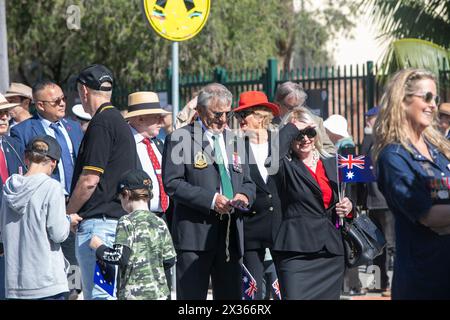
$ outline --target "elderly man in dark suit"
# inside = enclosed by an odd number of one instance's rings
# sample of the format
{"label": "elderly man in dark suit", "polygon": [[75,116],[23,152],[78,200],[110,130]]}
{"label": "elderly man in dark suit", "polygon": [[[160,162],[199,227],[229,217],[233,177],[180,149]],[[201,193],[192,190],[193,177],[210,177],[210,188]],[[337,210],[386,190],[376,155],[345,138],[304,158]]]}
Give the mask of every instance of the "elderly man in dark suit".
{"label": "elderly man in dark suit", "polygon": [[214,299],[241,299],[242,292],[241,271],[241,260],[243,253],[243,223],[240,209],[244,209],[253,203],[255,195],[255,186],[248,174],[248,165],[240,161],[246,157],[234,149],[235,143],[230,138],[232,132],[226,129],[231,107],[232,95],[222,84],[210,84],[201,90],[197,104],[198,119],[191,124],[178,129],[166,138],[162,166],[164,188],[174,202],[172,233],[175,247],[177,251],[177,265],[176,274],[178,299],[206,299],[210,276],[212,281]]}
{"label": "elderly man in dark suit", "polygon": [[[35,84],[32,89],[33,99],[37,112],[30,118],[18,124],[11,128],[11,137],[17,140],[24,150],[30,140],[37,136],[45,135],[49,135],[55,138],[60,145],[62,150],[61,157],[57,169],[53,172],[52,177],[60,182],[64,189],[66,197],[71,193],[70,189],[74,168],[74,164],[83,135],[81,127],[78,122],[64,118],[65,116],[66,105],[64,93],[58,85],[50,81],[43,81]],[[63,252],[65,256],[69,261],[71,265],[77,265],[74,248],[74,237],[72,232],[67,239],[62,245]]]}

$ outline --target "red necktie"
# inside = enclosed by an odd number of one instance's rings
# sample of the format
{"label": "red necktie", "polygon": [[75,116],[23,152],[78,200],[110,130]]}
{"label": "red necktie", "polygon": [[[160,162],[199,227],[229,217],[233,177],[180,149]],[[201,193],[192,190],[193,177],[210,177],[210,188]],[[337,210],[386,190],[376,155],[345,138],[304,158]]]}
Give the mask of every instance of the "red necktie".
{"label": "red necktie", "polygon": [[167,194],[165,193],[162,181],[161,168],[160,164],[156,155],[151,145],[151,143],[149,139],[148,138],[144,138],[143,143],[146,145],[148,154],[150,159],[157,178],[158,180],[160,196],[160,201],[161,207],[164,213],[167,210],[168,206],[168,201]]}
{"label": "red necktie", "polygon": [[0,173],[2,180],[3,184],[4,184],[9,176],[4,153],[1,147],[0,148]]}

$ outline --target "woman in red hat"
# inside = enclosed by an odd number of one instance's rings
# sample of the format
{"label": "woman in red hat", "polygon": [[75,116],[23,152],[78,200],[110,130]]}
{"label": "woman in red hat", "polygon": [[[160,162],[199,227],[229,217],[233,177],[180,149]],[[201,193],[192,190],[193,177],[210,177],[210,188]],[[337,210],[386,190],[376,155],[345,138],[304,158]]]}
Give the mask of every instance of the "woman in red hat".
{"label": "woman in red hat", "polygon": [[264,269],[273,276],[266,283],[266,297],[272,288],[272,284],[276,281],[275,269],[270,260],[265,262],[266,248],[272,248],[272,232],[276,232],[276,217],[281,215],[281,206],[275,182],[268,169],[265,165],[265,161],[271,154],[271,132],[268,128],[274,116],[279,116],[279,107],[272,103],[268,102],[267,96],[261,91],[247,91],[240,94],[239,105],[234,111],[240,127],[246,137],[245,144],[251,176],[256,185],[256,198],[253,205],[244,217],[244,264],[255,279],[257,286],[254,298],[258,300],[263,299],[263,285]]}

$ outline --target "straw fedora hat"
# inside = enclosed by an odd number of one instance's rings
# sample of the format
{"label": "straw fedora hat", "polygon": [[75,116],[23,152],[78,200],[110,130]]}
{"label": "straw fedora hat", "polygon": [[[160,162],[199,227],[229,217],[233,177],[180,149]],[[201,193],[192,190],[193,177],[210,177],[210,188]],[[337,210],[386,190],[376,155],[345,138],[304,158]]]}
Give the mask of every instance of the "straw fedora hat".
{"label": "straw fedora hat", "polygon": [[446,115],[450,115],[450,103],[442,103],[439,108],[439,113],[446,114]]}
{"label": "straw fedora hat", "polygon": [[18,96],[27,98],[31,100],[32,100],[32,90],[33,89],[28,86],[21,83],[17,83],[13,82],[7,91],[4,96],[7,98],[9,97]]}
{"label": "straw fedora hat", "polygon": [[232,111],[237,112],[254,107],[259,106],[264,106],[271,110],[271,111],[274,116],[278,116],[280,113],[279,107],[275,104],[269,102],[267,97],[264,92],[258,91],[248,91],[240,94],[238,105],[239,106]]}
{"label": "straw fedora hat", "polygon": [[154,92],[145,92],[137,92],[133,93],[128,96],[128,107],[126,115],[124,116],[126,120],[133,117],[144,115],[155,114],[169,114],[171,113],[161,108],[161,107],[158,95]]}
{"label": "straw fedora hat", "polygon": [[0,110],[12,108],[21,105],[18,103],[9,103],[5,97],[1,94],[0,95]]}

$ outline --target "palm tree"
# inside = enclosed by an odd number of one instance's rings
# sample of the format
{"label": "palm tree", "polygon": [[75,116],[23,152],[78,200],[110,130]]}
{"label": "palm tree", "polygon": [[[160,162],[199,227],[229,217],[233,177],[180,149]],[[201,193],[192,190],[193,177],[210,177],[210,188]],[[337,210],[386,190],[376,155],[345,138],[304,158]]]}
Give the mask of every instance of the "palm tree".
{"label": "palm tree", "polygon": [[391,42],[382,60],[380,72],[381,80],[387,75],[401,68],[408,67],[419,67],[428,69],[439,75],[439,70],[448,69],[448,61],[450,57],[450,11],[450,1],[434,0],[364,0],[363,8],[371,12],[371,22],[379,28],[379,40],[385,42]]}
{"label": "palm tree", "polygon": [[450,0],[369,0],[364,2],[364,6],[372,12],[373,22],[380,28],[380,38],[384,40],[400,39],[405,38],[415,38],[430,41],[445,48],[450,48]]}

